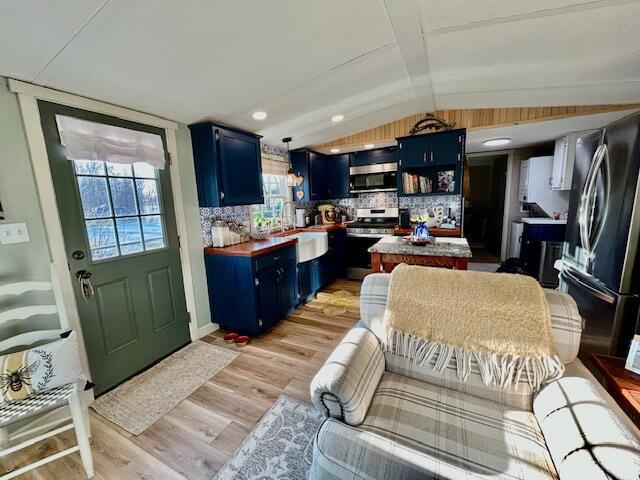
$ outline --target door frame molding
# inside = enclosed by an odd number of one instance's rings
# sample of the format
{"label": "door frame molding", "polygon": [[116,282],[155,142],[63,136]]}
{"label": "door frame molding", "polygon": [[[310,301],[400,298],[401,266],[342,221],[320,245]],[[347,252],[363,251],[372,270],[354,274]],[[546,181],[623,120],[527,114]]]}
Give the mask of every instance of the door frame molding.
{"label": "door frame molding", "polygon": [[519,175],[519,169],[514,169],[514,159],[515,149],[509,149],[507,150],[494,150],[483,152],[466,153],[466,157],[479,157],[501,155],[507,156],[507,169],[505,173],[505,189],[504,202],[503,221],[501,237],[501,261],[506,260],[508,251],[509,233],[509,229],[511,220],[510,215],[510,209],[512,205],[512,197],[513,175]]}
{"label": "door frame molding", "polygon": [[43,100],[112,116],[164,129],[166,137],[168,152],[172,161],[169,164],[177,229],[180,241],[180,257],[183,274],[183,286],[190,319],[189,329],[192,342],[217,329],[217,325],[211,324],[199,329],[192,272],[188,254],[189,248],[184,204],[182,197],[176,135],[177,123],[166,119],[107,103],[12,79],[8,79],[9,90],[17,94],[24,128],[32,165],[52,263],[59,280],[63,307],[66,311],[70,328],[78,332],[81,362],[85,374],[89,375],[90,371],[74,292],[72,275],[69,270],[62,229],[44,136],[40,121],[40,114],[37,101]]}

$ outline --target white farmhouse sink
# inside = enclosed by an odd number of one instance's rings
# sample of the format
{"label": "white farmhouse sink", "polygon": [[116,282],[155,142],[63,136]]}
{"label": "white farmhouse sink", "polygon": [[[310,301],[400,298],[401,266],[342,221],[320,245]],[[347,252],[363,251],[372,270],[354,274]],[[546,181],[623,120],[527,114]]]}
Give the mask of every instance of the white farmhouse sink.
{"label": "white farmhouse sink", "polygon": [[298,242],[296,243],[297,259],[297,263],[303,263],[321,256],[325,254],[328,250],[328,232],[301,232],[296,234],[287,236],[289,238],[297,238]]}

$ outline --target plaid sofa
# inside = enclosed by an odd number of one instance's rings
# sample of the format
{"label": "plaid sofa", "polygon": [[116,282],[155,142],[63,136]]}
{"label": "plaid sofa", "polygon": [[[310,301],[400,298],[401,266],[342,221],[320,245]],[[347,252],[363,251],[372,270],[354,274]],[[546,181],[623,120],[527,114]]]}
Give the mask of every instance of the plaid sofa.
{"label": "plaid sofa", "polygon": [[361,290],[361,320],[345,337],[311,382],[312,402],[327,418],[316,435],[310,477],[317,480],[353,478],[372,479],[556,479],[640,479],[640,446],[638,431],[588,371],[576,357],[580,341],[581,321],[576,305],[568,295],[554,291],[546,291],[556,344],[566,367],[565,375],[534,393],[526,383],[500,390],[484,385],[478,373],[465,382],[458,381],[453,366],[440,374],[384,352],[379,341],[383,338],[382,321],[389,281],[389,274],[373,274],[366,277]]}

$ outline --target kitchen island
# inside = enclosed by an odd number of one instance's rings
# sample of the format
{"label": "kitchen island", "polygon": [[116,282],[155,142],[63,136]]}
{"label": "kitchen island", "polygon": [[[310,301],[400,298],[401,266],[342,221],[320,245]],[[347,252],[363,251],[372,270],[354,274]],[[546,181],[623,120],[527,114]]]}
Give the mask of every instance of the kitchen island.
{"label": "kitchen island", "polygon": [[465,238],[434,238],[434,243],[423,246],[415,246],[410,243],[408,237],[390,236],[383,238],[367,250],[371,255],[372,272],[391,272],[395,265],[402,263],[417,265],[439,267],[463,270],[467,270],[468,259],[472,257],[471,250]]}

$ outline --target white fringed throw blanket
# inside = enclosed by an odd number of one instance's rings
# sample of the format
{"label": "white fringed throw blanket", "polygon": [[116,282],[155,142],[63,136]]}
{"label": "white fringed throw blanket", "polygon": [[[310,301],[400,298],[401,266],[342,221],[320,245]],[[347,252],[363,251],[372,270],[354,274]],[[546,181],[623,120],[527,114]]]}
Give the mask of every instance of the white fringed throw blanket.
{"label": "white fringed throw blanket", "polygon": [[525,375],[534,390],[538,390],[541,385],[562,375],[564,367],[558,356],[552,334],[549,311],[543,290],[533,278],[519,275],[463,271],[403,265],[393,269],[384,320],[387,331],[386,350],[420,365],[429,365],[436,355],[437,360],[433,368],[442,372],[455,355],[458,377],[466,381],[471,369],[472,358],[477,362],[484,384],[500,387],[507,387]]}

